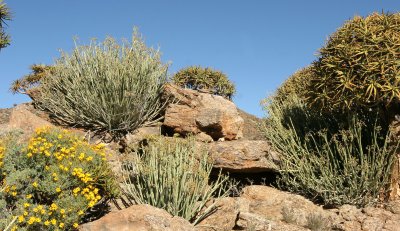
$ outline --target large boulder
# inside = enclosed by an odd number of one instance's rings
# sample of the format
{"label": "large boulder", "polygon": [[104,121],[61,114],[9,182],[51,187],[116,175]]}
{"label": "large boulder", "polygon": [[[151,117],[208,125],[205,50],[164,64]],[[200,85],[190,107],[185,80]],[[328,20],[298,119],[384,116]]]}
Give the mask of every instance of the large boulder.
{"label": "large boulder", "polygon": [[55,126],[48,121],[37,113],[35,113],[34,107],[30,104],[21,104],[12,108],[9,119],[8,123],[6,125],[9,129],[14,130],[20,130],[24,134],[20,137],[21,141],[26,141],[34,132],[37,128],[46,127],[50,127]]}
{"label": "large boulder", "polygon": [[165,112],[165,117],[163,125],[174,132],[185,136],[188,134],[197,134],[203,132],[210,136],[215,140],[221,139],[232,140],[242,138],[243,134],[243,120],[240,116],[237,108],[234,103],[226,99],[221,96],[213,95],[189,89],[183,89],[175,85],[169,84],[165,86],[165,96],[176,101],[168,105]]}
{"label": "large boulder", "polygon": [[302,196],[281,191],[271,187],[258,185],[252,185],[244,188],[241,196],[238,201],[240,213],[249,213],[257,216],[258,217],[262,217],[268,220],[274,224],[278,224],[279,222],[283,222],[295,224],[299,226],[305,227],[309,225],[309,221],[308,220],[310,216],[321,216],[321,219],[331,220],[335,220],[335,214],[331,212],[322,209],[322,207],[316,205]]}
{"label": "large boulder", "polygon": [[194,231],[194,227],[186,220],[180,217],[174,217],[164,210],[147,205],[134,205],[128,208],[119,211],[111,212],[98,220],[81,225],[79,231],[129,231],[133,230],[138,231]]}
{"label": "large boulder", "polygon": [[279,157],[277,153],[273,151],[267,141],[261,140],[234,140],[236,141],[215,142],[208,144],[210,154],[214,162],[214,168],[220,168],[229,172],[251,173],[268,172],[275,172],[279,170]]}

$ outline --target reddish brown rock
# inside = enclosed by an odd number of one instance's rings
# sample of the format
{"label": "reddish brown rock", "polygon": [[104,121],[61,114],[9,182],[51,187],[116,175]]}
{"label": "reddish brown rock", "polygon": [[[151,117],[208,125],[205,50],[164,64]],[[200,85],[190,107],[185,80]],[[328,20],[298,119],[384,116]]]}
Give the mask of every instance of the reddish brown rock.
{"label": "reddish brown rock", "polygon": [[138,231],[194,231],[194,226],[181,217],[174,217],[164,210],[153,207],[149,205],[134,205],[129,208],[114,212],[108,214],[98,220],[81,225],[79,231],[129,231],[133,230]]}
{"label": "reddish brown rock", "polygon": [[235,226],[237,218],[239,212],[237,206],[236,199],[227,197],[223,198],[217,200],[215,206],[216,206],[216,210],[198,224],[196,226],[196,231],[231,231]]}
{"label": "reddish brown rock", "polygon": [[214,168],[221,168],[230,172],[256,173],[259,172],[274,172],[279,170],[278,164],[279,162],[279,157],[277,153],[273,151],[267,141],[259,140],[258,141],[252,140],[235,140],[237,141],[214,142],[209,144],[209,151],[211,156],[214,161]]}
{"label": "reddish brown rock", "polygon": [[242,196],[240,198],[240,212],[245,212],[255,214],[274,222],[281,221],[285,221],[285,217],[282,211],[286,208],[290,208],[296,222],[296,224],[303,227],[307,225],[307,218],[309,215],[318,213],[322,214],[327,218],[331,215],[328,211],[324,211],[321,207],[316,205],[310,201],[301,196],[277,190],[277,189],[266,186],[253,185],[253,186],[244,187]]}
{"label": "reddish brown rock", "polygon": [[11,112],[9,120],[8,127],[12,129],[18,129],[22,131],[23,131],[24,136],[20,139],[24,140],[28,139],[34,132],[37,128],[45,127],[47,126],[52,127],[53,125],[51,123],[35,114],[32,111],[32,106],[28,104],[20,104],[13,108]]}
{"label": "reddish brown rock", "polygon": [[188,134],[196,134],[203,132],[209,135],[215,140],[222,138],[226,140],[233,140],[241,138],[243,135],[243,120],[240,116],[238,110],[234,104],[234,103],[220,96],[213,95],[188,89],[183,89],[174,85],[170,84],[165,86],[165,95],[171,98],[175,98],[177,102],[168,104],[165,114],[164,125],[167,129],[171,129],[174,133],[178,133],[185,136]]}

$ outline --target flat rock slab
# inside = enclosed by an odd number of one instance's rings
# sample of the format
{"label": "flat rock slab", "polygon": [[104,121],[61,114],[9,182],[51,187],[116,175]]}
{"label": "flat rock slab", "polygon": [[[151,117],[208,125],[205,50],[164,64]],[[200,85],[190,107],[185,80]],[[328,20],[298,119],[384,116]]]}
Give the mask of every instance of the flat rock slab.
{"label": "flat rock slab", "polygon": [[234,140],[236,141],[213,142],[208,144],[210,154],[214,162],[214,168],[220,168],[232,172],[254,173],[265,172],[275,172],[279,170],[279,157],[277,153],[273,151],[267,141],[261,140]]}

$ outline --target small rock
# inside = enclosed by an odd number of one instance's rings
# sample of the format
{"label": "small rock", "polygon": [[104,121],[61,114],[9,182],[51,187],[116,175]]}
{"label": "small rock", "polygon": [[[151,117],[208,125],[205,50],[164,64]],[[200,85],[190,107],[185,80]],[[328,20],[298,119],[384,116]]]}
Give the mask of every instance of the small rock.
{"label": "small rock", "polygon": [[196,142],[197,141],[207,143],[213,142],[214,141],[212,137],[203,132],[201,132],[195,135]]}

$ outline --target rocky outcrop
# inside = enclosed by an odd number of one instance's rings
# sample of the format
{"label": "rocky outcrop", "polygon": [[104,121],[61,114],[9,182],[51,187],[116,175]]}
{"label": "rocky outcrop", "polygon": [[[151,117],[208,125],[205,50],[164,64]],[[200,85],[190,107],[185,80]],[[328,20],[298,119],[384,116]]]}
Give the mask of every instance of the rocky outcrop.
{"label": "rocky outcrop", "polygon": [[243,118],[244,122],[243,129],[243,139],[250,140],[266,140],[265,135],[263,135],[259,127],[263,123],[263,119],[261,119],[242,110],[238,109],[239,113],[239,115]]}
{"label": "rocky outcrop", "polygon": [[[196,226],[196,231],[210,231],[253,230],[262,231],[266,230],[277,231],[302,231],[311,230],[307,228],[310,224],[310,217],[314,216],[318,218],[321,225],[315,228],[329,228],[331,224],[327,222],[333,220],[336,216],[333,212],[327,211],[301,196],[288,193],[266,186],[253,185],[253,186],[244,187],[242,196],[235,198],[221,198],[217,203],[217,210]],[[316,230],[326,230],[324,229],[313,229]],[[234,223],[230,222],[235,219]]]}
{"label": "rocky outcrop", "polygon": [[210,136],[215,140],[221,139],[230,140],[238,139],[242,137],[243,125],[243,120],[240,116],[237,108],[234,103],[222,97],[188,89],[183,89],[171,84],[165,86],[165,97],[174,98],[176,103],[170,103],[167,107],[165,113],[165,117],[163,125],[174,133],[178,133],[184,136],[188,134],[197,134],[202,132]]}
{"label": "rocky outcrop", "polygon": [[349,205],[345,205],[338,208],[330,211],[337,213],[338,217],[333,227],[334,228],[339,230],[350,231],[396,231],[400,230],[400,215],[384,209],[375,207],[369,207],[358,209],[354,206]]}
{"label": "rocky outcrop", "polygon": [[130,230],[141,231],[194,231],[194,226],[184,219],[179,217],[174,217],[164,210],[147,205],[134,205],[128,208],[119,211],[111,212],[98,220],[81,225],[79,230],[82,231],[132,231]]}
{"label": "rocky outcrop", "polygon": [[264,172],[274,172],[279,170],[278,163],[279,165],[279,157],[277,153],[273,151],[267,141],[261,140],[256,141],[254,140],[239,140],[235,141],[215,142],[208,144],[210,155],[214,161],[214,168],[220,168],[229,172],[253,173]]}
{"label": "rocky outcrop", "polygon": [[26,104],[20,104],[13,108],[10,115],[9,122],[9,126],[13,128],[19,128],[24,130],[25,131],[33,131],[38,128],[46,126],[53,126],[51,123],[40,117],[31,112],[31,106]]}
{"label": "rocky outcrop", "polygon": [[23,141],[28,139],[34,132],[38,128],[48,126],[52,127],[53,125],[45,119],[40,117],[36,114],[32,112],[33,106],[29,104],[20,104],[13,108],[12,108],[9,119],[8,123],[6,125],[9,129],[13,130],[19,130],[23,132],[23,135],[19,137]]}
{"label": "rocky outcrop", "polygon": [[225,197],[227,198],[221,198],[216,200],[214,205],[216,209],[211,215],[207,217],[198,224],[196,226],[196,231],[231,231],[235,226],[239,211],[237,205],[236,198]]}

